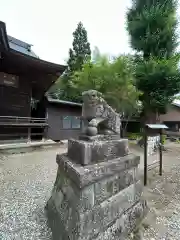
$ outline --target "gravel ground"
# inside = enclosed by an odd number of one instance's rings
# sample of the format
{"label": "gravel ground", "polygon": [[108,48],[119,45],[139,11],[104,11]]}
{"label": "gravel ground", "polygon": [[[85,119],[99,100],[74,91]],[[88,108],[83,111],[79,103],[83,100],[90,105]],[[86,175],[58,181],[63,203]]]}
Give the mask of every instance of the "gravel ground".
{"label": "gravel ground", "polygon": [[180,236],[180,145],[174,144],[169,147],[168,153],[164,153],[163,163],[164,161],[164,171],[163,176],[158,176],[158,169],[153,170],[148,173],[148,186],[144,190],[144,195],[145,199],[147,199],[150,211],[145,220],[143,224],[145,230],[144,233],[144,240],[179,240]]}
{"label": "gravel ground", "polygon": [[55,161],[56,153],[61,151],[62,152],[66,149],[53,149],[55,148],[44,151],[4,156],[0,156],[0,181],[1,185],[0,192],[0,240],[39,240],[47,240],[51,239],[51,233],[47,226],[46,218],[44,216],[44,207],[50,195],[54,181],[55,181],[57,167]]}
{"label": "gravel ground", "polygon": [[[65,152],[65,148],[49,148],[45,151],[38,151],[29,153],[3,156],[0,156],[0,182],[1,186],[0,191],[0,240],[51,240],[51,233],[47,226],[46,219],[44,215],[44,207],[50,195],[56,175],[57,166],[55,160],[56,154],[59,152]],[[158,176],[157,170],[151,171],[148,175],[148,185],[145,189],[144,196],[148,201],[150,211],[143,224],[145,230],[144,233],[144,240],[174,240],[179,239],[180,233],[180,154],[180,150],[179,145],[175,145],[170,146],[170,150],[164,155],[164,172],[162,177]]]}

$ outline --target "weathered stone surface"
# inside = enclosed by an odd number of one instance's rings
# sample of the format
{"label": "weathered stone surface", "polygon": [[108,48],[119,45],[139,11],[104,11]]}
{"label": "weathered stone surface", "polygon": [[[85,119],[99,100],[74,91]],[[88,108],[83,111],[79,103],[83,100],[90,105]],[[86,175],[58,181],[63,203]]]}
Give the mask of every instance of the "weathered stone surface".
{"label": "weathered stone surface", "polygon": [[95,203],[98,204],[102,202],[112,196],[116,194],[125,188],[129,186],[137,181],[137,172],[136,168],[132,168],[132,169],[120,172],[120,173],[110,177],[106,178],[103,179],[94,184],[95,199]]}
{"label": "weathered stone surface", "polygon": [[140,157],[132,154],[122,157],[113,159],[114,160],[103,162],[101,162],[97,164],[89,165],[84,167],[79,164],[73,163],[68,158],[67,154],[60,154],[62,155],[57,155],[57,159],[56,160],[58,164],[59,168],[61,168],[66,172],[68,173],[68,177],[76,184],[78,188],[82,188],[85,186],[104,178],[118,174],[120,171],[124,171],[134,167],[137,167],[139,163],[140,159]]}
{"label": "weathered stone surface", "polygon": [[[80,215],[81,228],[80,233],[81,231],[81,236],[93,236],[99,233],[105,231],[105,230],[114,220],[119,218],[123,213],[125,211],[129,208],[136,202],[140,199],[142,192],[143,187],[140,181],[135,184],[133,184],[118,193],[107,200],[103,202],[99,205],[95,206],[92,210]],[[93,233],[92,231],[93,228]]]}
{"label": "weathered stone surface", "polygon": [[46,206],[49,223],[53,233],[53,239],[58,240],[124,240],[127,235],[142,219],[146,211],[146,207],[145,203],[141,201],[143,186],[138,177],[138,165],[141,158],[129,153],[128,142],[126,139],[119,139],[119,136],[111,135],[112,137],[99,135],[93,137],[82,136],[80,140],[69,140],[68,153],[66,154],[57,155],[57,160],[58,168],[57,175],[51,197]]}
{"label": "weathered stone surface", "polygon": [[92,209],[95,203],[94,192],[94,186],[93,184],[86,186],[82,189],[78,188],[74,183],[69,177],[67,173],[62,169],[59,168],[58,170],[56,182],[54,186],[54,188],[52,192],[52,200],[54,201],[54,205],[57,207],[57,210],[62,203],[62,201],[68,201],[68,204],[76,209],[79,213]]}
{"label": "weathered stone surface", "polygon": [[[55,204],[58,208],[58,204],[60,204],[65,197],[69,203],[77,208],[79,212],[83,212],[87,210],[92,209],[93,206],[98,204],[104,201],[130,185],[137,182],[137,177],[136,168],[128,169],[130,170],[123,171],[113,176],[107,178],[103,178],[102,180],[94,182],[94,181],[90,184],[82,188],[83,189],[78,188],[72,180],[64,170],[59,168],[58,170],[57,177],[54,188],[52,193],[52,197],[55,202]],[[56,205],[56,200],[58,202]]]}
{"label": "weathered stone surface", "polygon": [[[102,98],[102,94],[95,90],[90,90],[82,93],[83,101],[82,111],[82,115],[83,119],[90,121],[89,124],[93,123],[97,121],[97,125],[99,132],[103,132],[103,134],[107,133],[108,132],[112,134],[115,134],[120,135],[120,129],[121,125],[120,114],[119,114],[107,104],[107,102]],[[84,123],[87,124],[87,121]]]}
{"label": "weathered stone surface", "polygon": [[[124,240],[126,239],[128,234],[131,233],[134,228],[139,225],[139,224],[143,219],[147,213],[148,209],[146,201],[142,200],[138,202],[137,202],[130,208],[121,215],[121,217],[114,221],[114,223],[107,229],[103,232],[99,233],[100,234],[96,237],[92,239],[94,240]],[[86,238],[82,239],[80,240],[85,240]]]}
{"label": "weathered stone surface", "polygon": [[81,135],[79,136],[79,140],[88,141],[101,141],[118,140],[120,139],[120,135],[100,135],[100,134],[95,136]]}
{"label": "weathered stone surface", "polygon": [[[59,212],[54,204],[54,201],[50,198],[46,206],[46,212],[48,220],[48,224],[52,231],[52,234],[53,240],[69,240],[69,234],[65,225],[65,221],[61,219],[66,215],[67,217],[68,209],[69,208],[61,208],[62,211],[65,211],[65,213],[61,212]],[[73,227],[72,225],[72,233],[74,234],[74,239],[78,239],[79,238],[75,238],[76,236],[76,223]],[[78,220],[74,215],[73,221],[74,219],[75,223],[79,221]],[[69,225],[68,226],[69,228]]]}
{"label": "weathered stone surface", "polygon": [[[64,225],[58,213],[52,203],[51,207],[51,211],[48,211],[47,213],[49,221],[49,225],[53,231],[53,240],[107,240],[125,240],[127,236],[135,227],[139,225],[139,224],[147,213],[148,209],[146,202],[146,201],[142,200],[138,202],[137,202],[130,208],[122,214],[119,218],[114,220],[110,226],[103,231],[100,232],[92,237],[89,238],[88,235],[80,236],[79,233],[79,228],[75,229],[72,232],[71,236],[69,236],[65,229]],[[97,223],[100,224],[102,223]]]}
{"label": "weathered stone surface", "polygon": [[[59,235],[63,235],[62,239],[66,239],[68,234],[68,238],[77,240],[84,239],[93,239],[93,237],[103,231],[127,209],[131,207],[134,203],[140,199],[142,191],[142,184],[137,181],[137,168],[139,161],[139,157],[132,155],[127,156],[107,162],[102,162],[98,164],[82,167],[81,165],[75,164],[69,161],[69,160],[66,154],[57,156],[58,168],[57,176],[51,198],[47,205],[47,209],[49,216],[49,220],[53,218],[58,220],[61,227],[59,227]],[[58,235],[58,228],[55,223],[51,223],[52,231]]]}
{"label": "weathered stone surface", "polygon": [[121,157],[129,154],[128,141],[127,139],[110,140],[102,141],[84,141],[80,140],[70,139],[68,142],[68,155],[72,161],[83,165],[87,165],[90,164],[109,160],[117,157]]}
{"label": "weathered stone surface", "polygon": [[[58,215],[60,220],[61,225],[63,225],[65,230],[68,232],[69,239],[85,239],[89,240],[100,233],[100,232],[104,232],[107,228],[109,226],[117,219],[128,209],[135,203],[139,201],[142,193],[142,184],[139,180],[138,182],[132,184],[127,188],[108,199],[104,201],[98,205],[94,205],[94,195],[92,191],[93,187],[87,187],[79,192],[79,196],[83,196],[78,198],[75,191],[74,193],[72,189],[67,195],[68,187],[64,192],[60,190],[56,191],[59,188],[55,188],[47,208],[50,215]],[[82,205],[84,200],[90,203],[87,209]],[[58,230],[56,228],[56,233]],[[59,235],[61,234],[59,231]]]}

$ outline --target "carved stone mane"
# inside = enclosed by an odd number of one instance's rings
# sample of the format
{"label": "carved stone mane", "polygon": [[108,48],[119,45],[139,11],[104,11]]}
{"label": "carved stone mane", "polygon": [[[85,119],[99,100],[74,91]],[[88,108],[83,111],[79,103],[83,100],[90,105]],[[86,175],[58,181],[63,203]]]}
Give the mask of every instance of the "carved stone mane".
{"label": "carved stone mane", "polygon": [[107,103],[102,97],[101,93],[95,90],[91,90],[83,92],[82,97],[83,95],[83,101],[82,116],[84,121],[85,127],[93,127],[98,129],[98,134],[116,134],[120,135],[120,130],[121,124],[120,115],[110,106]]}

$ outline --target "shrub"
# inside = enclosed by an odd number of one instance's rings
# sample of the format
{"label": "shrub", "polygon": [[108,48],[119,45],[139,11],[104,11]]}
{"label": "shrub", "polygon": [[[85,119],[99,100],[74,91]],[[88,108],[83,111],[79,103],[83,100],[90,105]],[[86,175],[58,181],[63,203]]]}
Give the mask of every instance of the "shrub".
{"label": "shrub", "polygon": [[162,135],[162,144],[164,145],[166,141],[166,137],[168,137],[166,135]]}
{"label": "shrub", "polygon": [[141,134],[139,133],[127,133],[127,136],[129,140],[139,140],[141,138]]}

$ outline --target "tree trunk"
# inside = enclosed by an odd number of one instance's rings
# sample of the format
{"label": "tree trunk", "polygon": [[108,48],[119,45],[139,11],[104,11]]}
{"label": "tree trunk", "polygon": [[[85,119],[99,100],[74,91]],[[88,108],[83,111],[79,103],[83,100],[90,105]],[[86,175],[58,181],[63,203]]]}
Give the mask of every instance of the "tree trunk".
{"label": "tree trunk", "polygon": [[[148,124],[155,124],[160,123],[159,115],[156,111],[156,113],[154,112],[150,112],[150,111],[145,114],[144,115],[141,120],[142,120],[141,122],[143,129],[143,134],[144,132],[144,131],[147,123]],[[138,145],[142,147],[143,145],[144,147],[144,133],[143,135],[139,141],[138,140]],[[148,133],[149,136],[157,136],[157,134],[155,132],[150,130]]]}
{"label": "tree trunk", "polygon": [[[127,130],[127,126],[129,121],[132,116],[128,116],[126,119],[125,117],[126,121],[125,126],[121,128],[121,138],[124,138],[126,136]],[[122,120],[123,120],[123,119],[122,118]]]}
{"label": "tree trunk", "polygon": [[159,115],[156,111],[156,113],[154,112],[149,112],[145,113],[144,117],[142,119],[143,128],[145,125],[146,124],[155,124],[160,122]]}

